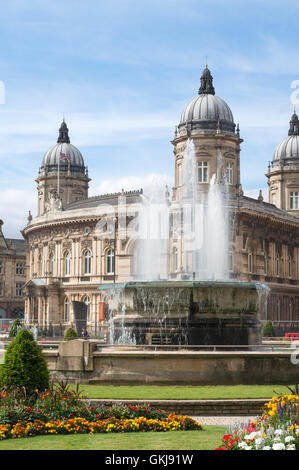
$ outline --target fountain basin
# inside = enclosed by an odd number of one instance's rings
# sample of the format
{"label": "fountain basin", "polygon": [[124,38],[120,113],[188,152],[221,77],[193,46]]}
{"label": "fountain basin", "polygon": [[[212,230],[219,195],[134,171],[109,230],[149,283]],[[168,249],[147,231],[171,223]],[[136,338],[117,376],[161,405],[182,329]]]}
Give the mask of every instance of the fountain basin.
{"label": "fountain basin", "polygon": [[123,327],[134,336],[137,344],[222,344],[237,345],[257,344],[260,339],[260,321],[264,313],[269,288],[261,284],[252,282],[218,281],[170,281],[130,281],[122,283],[108,284],[103,285],[98,288],[105,296],[111,323],[112,321],[116,339],[120,334]]}

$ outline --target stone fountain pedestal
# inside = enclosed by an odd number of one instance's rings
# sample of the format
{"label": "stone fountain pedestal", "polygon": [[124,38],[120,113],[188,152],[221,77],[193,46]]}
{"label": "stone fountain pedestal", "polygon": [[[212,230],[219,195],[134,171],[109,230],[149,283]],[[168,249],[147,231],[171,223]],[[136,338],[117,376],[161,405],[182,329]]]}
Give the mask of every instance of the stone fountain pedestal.
{"label": "stone fountain pedestal", "polygon": [[98,288],[105,296],[108,308],[110,323],[113,327],[115,342],[119,340],[125,329],[128,337],[133,337],[137,344],[172,344],[207,345],[211,344],[226,345],[241,345],[256,344],[260,342],[261,319],[265,308],[267,294],[270,288],[258,283],[242,282],[178,281],[137,282],[130,281],[125,283],[107,284],[103,285]]}

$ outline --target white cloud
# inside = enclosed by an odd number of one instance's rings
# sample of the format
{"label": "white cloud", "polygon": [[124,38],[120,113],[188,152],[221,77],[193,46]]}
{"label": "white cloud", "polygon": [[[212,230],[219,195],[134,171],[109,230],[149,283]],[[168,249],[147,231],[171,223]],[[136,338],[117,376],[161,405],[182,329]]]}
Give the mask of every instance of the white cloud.
{"label": "white cloud", "polygon": [[143,194],[150,194],[153,188],[156,187],[161,188],[161,190],[164,190],[166,185],[168,186],[170,194],[173,183],[173,176],[166,174],[153,174],[155,173],[138,176],[130,176],[121,178],[117,178],[112,180],[107,179],[102,181],[99,186],[95,186],[91,190],[91,195],[103,194],[110,193],[119,192],[123,189],[126,191],[143,189]]}
{"label": "white cloud", "polygon": [[258,198],[260,189],[262,190],[262,193],[264,202],[268,202],[268,192],[267,188],[261,188],[259,189],[244,189],[244,195],[254,199],[256,199]]}
{"label": "white cloud", "polygon": [[12,238],[22,238],[20,231],[26,226],[28,213],[29,209],[34,215],[36,212],[36,201],[37,199],[35,191],[32,191],[24,189],[8,189],[0,191],[0,219],[4,221],[3,232],[5,237]]}

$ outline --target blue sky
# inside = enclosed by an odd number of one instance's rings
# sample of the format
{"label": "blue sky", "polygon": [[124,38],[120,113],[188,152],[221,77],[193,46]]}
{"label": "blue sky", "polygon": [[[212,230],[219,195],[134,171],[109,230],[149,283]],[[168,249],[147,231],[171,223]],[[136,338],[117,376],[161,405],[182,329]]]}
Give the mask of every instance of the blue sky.
{"label": "blue sky", "polygon": [[236,122],[240,122],[241,136],[244,140],[241,155],[241,176],[243,187],[249,194],[256,194],[258,189],[267,187],[265,173],[276,146],[287,134],[289,120],[293,109],[291,104],[292,82],[299,79],[298,21],[299,5],[297,1],[274,1],[157,0],[63,1],[12,0],[1,5],[0,30],[0,79],[5,83],[5,103],[0,105],[0,218],[4,220],[5,236],[18,237],[30,208],[35,214],[36,200],[36,178],[43,155],[56,141],[63,112],[70,131],[71,142],[80,148],[92,178],[90,195],[124,189],[136,189],[148,183],[152,174],[171,184],[173,172],[173,155],[170,141],[184,105],[197,94],[206,57],[213,76],[216,94],[225,100],[231,108]]}

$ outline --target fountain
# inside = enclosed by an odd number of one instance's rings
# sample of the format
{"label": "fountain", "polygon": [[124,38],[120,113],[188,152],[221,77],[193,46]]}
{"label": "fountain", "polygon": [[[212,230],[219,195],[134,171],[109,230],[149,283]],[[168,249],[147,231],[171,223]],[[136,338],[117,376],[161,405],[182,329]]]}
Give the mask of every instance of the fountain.
{"label": "fountain", "polygon": [[[253,344],[259,341],[259,322],[262,311],[265,307],[268,288],[258,283],[230,281],[228,267],[228,222],[229,218],[228,205],[228,185],[226,181],[225,161],[219,150],[217,158],[217,172],[211,176],[208,192],[198,191],[197,164],[193,141],[188,139],[184,155],[182,192],[179,202],[170,203],[167,190],[166,195],[154,183],[151,194],[144,194],[141,199],[141,208],[138,215],[138,235],[136,243],[137,267],[134,280],[123,283],[103,284],[98,289],[105,293],[108,307],[110,331],[110,344],[187,344],[191,345],[206,344]],[[171,255],[173,246],[182,246],[180,257],[181,263],[173,273]]]}

